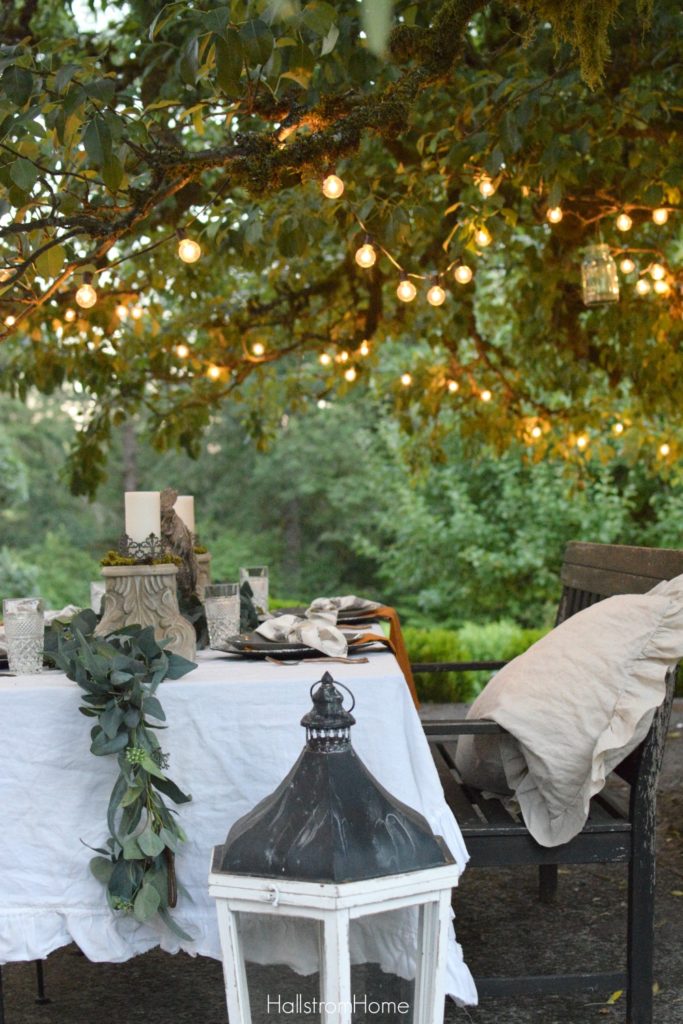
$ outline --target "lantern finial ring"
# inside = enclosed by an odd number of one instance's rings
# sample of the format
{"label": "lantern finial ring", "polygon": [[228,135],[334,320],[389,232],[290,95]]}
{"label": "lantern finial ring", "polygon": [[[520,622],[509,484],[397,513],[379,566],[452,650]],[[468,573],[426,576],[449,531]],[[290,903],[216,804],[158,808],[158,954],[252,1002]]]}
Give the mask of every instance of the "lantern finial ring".
{"label": "lantern finial ring", "polygon": [[[319,680],[312,684],[309,693],[310,698],[313,699],[313,692],[315,687],[321,683],[328,682],[332,682],[335,687],[340,687],[348,693],[352,701],[351,707],[345,710],[349,713],[351,713],[355,707],[356,703],[355,696],[351,690],[347,686],[336,680],[333,680],[329,673],[325,673],[323,679]],[[326,675],[328,679],[325,678]]]}

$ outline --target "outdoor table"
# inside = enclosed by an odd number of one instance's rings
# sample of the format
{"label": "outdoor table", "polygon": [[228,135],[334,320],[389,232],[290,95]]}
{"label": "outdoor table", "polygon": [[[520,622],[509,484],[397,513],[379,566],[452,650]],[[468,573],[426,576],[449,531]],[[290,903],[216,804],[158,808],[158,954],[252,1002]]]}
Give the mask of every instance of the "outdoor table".
{"label": "outdoor table", "polygon": [[[117,770],[112,756],[94,757],[89,751],[91,720],[78,713],[81,690],[59,672],[0,679],[0,717],[3,739],[0,749],[2,840],[0,847],[0,963],[41,958],[73,940],[91,961],[121,962],[156,946],[173,953],[182,950],[221,959],[216,913],[207,882],[212,846],[223,843],[231,825],[277,786],[300,753],[305,738],[299,720],[310,707],[309,687],[325,672],[325,664],[272,665],[264,661],[248,661],[211,651],[197,654],[198,668],[181,679],[161,683],[160,694],[169,729],[158,734],[164,750],[170,754],[169,775],[193,800],[179,808],[179,820],[188,837],[176,860],[177,879],[185,889],[172,916],[194,941],[180,940],[158,920],[143,924],[108,909],[103,886],[89,872],[90,847],[102,846],[107,835],[106,809]],[[457,823],[446,804],[417,712],[396,660],[390,652],[371,653],[367,664],[330,664],[335,678],[351,688],[357,700],[352,742],[369,769],[391,793],[423,814],[435,832],[443,836],[461,869],[468,858]],[[408,978],[413,976],[416,917],[412,911],[397,911],[361,921],[352,935],[353,962],[378,962],[383,970]],[[304,975],[318,970],[317,936],[300,923],[287,919],[278,930],[266,919],[256,922],[247,937],[247,958],[260,963],[282,963]],[[477,1001],[473,983],[451,929],[446,990],[464,1003]]]}

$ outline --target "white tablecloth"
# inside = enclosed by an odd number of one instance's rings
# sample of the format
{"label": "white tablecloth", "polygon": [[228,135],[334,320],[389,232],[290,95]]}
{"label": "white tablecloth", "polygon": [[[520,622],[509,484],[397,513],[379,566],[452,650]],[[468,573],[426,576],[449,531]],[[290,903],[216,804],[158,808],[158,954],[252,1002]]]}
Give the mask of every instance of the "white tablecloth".
{"label": "white tablecloth", "polygon": [[[194,798],[180,809],[180,821],[189,838],[177,858],[177,876],[191,898],[181,894],[174,917],[195,938],[191,944],[178,939],[159,923],[142,924],[108,910],[102,885],[89,872],[90,847],[102,846],[106,836],[106,808],[117,769],[113,757],[94,757],[88,750],[92,720],[77,713],[81,690],[60,673],[0,679],[0,819],[0,963],[41,957],[74,940],[92,961],[120,962],[156,946],[220,958],[215,908],[206,888],[212,846],[223,842],[232,823],[273,790],[292,766],[306,739],[298,720],[311,707],[309,689],[326,668],[319,663],[283,667],[206,652],[198,655],[199,667],[180,680],[163,682],[160,693],[169,728],[158,735],[170,757],[169,776]],[[368,665],[329,664],[335,678],[352,688],[357,700],[352,738],[355,749],[379,781],[397,798],[420,811],[446,842],[462,868],[468,859],[460,831],[446,804],[412,700],[392,653],[372,653]],[[379,962],[384,969],[409,978],[413,973],[414,915],[404,911],[370,918],[352,933],[353,960]],[[306,923],[287,922],[278,934],[270,918],[267,928],[251,927],[246,952],[256,962],[283,962],[302,974],[317,970],[317,944]],[[477,1002],[473,982],[452,934],[448,962],[448,992],[463,1003]]]}

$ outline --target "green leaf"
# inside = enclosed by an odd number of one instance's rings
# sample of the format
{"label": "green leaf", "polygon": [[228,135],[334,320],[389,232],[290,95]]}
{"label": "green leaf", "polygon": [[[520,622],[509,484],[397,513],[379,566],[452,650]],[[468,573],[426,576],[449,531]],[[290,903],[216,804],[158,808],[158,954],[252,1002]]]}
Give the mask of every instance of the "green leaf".
{"label": "green leaf", "polygon": [[153,40],[166,24],[170,22],[178,12],[186,6],[184,2],[174,2],[166,5],[162,8],[153,20],[150,26],[148,34],[150,40]]}
{"label": "green leaf", "polygon": [[152,884],[145,882],[142,886],[135,899],[133,913],[137,921],[144,922],[150,920],[157,912],[159,908],[161,900],[159,892]]}
{"label": "green leaf", "polygon": [[272,51],[274,43],[273,33],[261,19],[251,19],[244,24],[240,31],[240,35],[248,61],[252,65],[262,65],[266,63]]}
{"label": "green leaf", "polygon": [[115,705],[103,712],[100,718],[100,724],[109,739],[113,738],[117,733],[124,719],[124,712],[119,706]]}
{"label": "green leaf", "polygon": [[91,859],[89,864],[92,875],[105,885],[110,881],[114,868],[114,863],[108,858],[102,856],[98,856]]}
{"label": "green leaf", "polygon": [[83,144],[92,164],[99,168],[112,159],[112,140],[110,128],[104,118],[98,115],[87,124],[83,136]]}
{"label": "green leaf", "polygon": [[109,754],[116,753],[124,749],[128,743],[128,734],[125,732],[119,734],[112,739],[107,739],[105,732],[100,732],[96,739],[91,743],[91,752],[99,756]]}
{"label": "green leaf", "polygon": [[244,54],[241,40],[239,35],[235,29],[228,29],[226,40],[220,37],[215,37],[216,80],[220,88],[230,97],[236,96],[239,91],[239,84],[244,64]]}
{"label": "green leaf", "polygon": [[120,806],[125,807],[129,806],[139,799],[142,793],[142,788],[133,786],[127,788],[125,793],[121,801]]}
{"label": "green leaf", "polygon": [[198,68],[198,37],[195,36],[188,39],[182,49],[179,65],[179,70],[182,81],[189,85],[195,85],[197,80]]}
{"label": "green leaf", "polygon": [[166,720],[166,715],[159,700],[154,697],[146,697],[143,706],[143,710],[145,715],[164,721]]}
{"label": "green leaf", "polygon": [[217,7],[202,13],[201,18],[202,23],[207,30],[214,33],[218,36],[223,36],[226,30],[229,20],[230,14],[229,7],[225,6],[223,7]]}
{"label": "green leaf", "polygon": [[125,860],[133,860],[142,858],[144,855],[138,843],[138,837],[134,836],[128,836],[123,843],[123,856]]}
{"label": "green leaf", "polygon": [[181,840],[168,829],[163,826],[160,830],[159,835],[165,845],[174,852],[178,850]]}
{"label": "green leaf", "polygon": [[113,79],[109,78],[101,78],[85,84],[85,89],[88,96],[92,99],[98,100],[104,104],[109,104],[113,102],[115,94],[115,83]]}
{"label": "green leaf", "polygon": [[304,8],[301,15],[302,22],[312,31],[321,37],[325,37],[337,19],[337,13],[334,7],[323,0],[311,0]]}
{"label": "green leaf", "polygon": [[123,179],[123,167],[118,157],[112,154],[109,159],[105,162],[101,169],[103,180],[110,192],[116,192],[120,185]]}
{"label": "green leaf", "polygon": [[126,780],[124,776],[120,774],[117,779],[110,796],[107,811],[107,823],[111,835],[116,837],[117,833],[115,822],[116,812],[121,804],[124,796],[128,788]]}
{"label": "green leaf", "polygon": [[23,106],[31,96],[33,90],[34,76],[26,69],[13,65],[5,69],[0,82],[0,87],[10,100],[19,106]]}
{"label": "green leaf", "polygon": [[170,679],[177,679],[192,671],[197,667],[196,663],[192,662],[177,654],[173,653],[168,656],[168,664],[167,677]]}
{"label": "green leaf", "polygon": [[28,191],[32,188],[36,181],[39,173],[34,163],[25,158],[21,157],[13,162],[10,168],[10,178],[24,191]]}
{"label": "green leaf", "polygon": [[178,937],[187,941],[195,941],[196,938],[184,931],[175,921],[166,908],[160,906],[158,911],[159,915],[168,928]]}
{"label": "green leaf", "polygon": [[367,36],[368,49],[376,55],[381,56],[385,54],[391,27],[393,11],[393,0],[363,0],[361,11],[361,21]]}
{"label": "green leaf", "polygon": [[70,82],[74,75],[79,70],[80,65],[71,63],[63,66],[56,72],[54,85],[58,94],[62,94]]}
{"label": "green leaf", "polygon": [[139,847],[146,856],[155,857],[162,853],[165,848],[165,844],[158,834],[150,829],[146,829],[137,837]]}
{"label": "green leaf", "polygon": [[177,785],[168,778],[165,779],[155,778],[153,782],[154,787],[174,801],[177,805],[192,801],[192,797],[181,791]]}

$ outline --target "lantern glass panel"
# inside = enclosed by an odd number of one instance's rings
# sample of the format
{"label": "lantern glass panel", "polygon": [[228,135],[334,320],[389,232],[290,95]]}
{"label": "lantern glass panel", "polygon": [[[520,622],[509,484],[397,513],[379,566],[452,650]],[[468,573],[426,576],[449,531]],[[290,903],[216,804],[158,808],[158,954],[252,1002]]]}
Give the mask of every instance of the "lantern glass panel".
{"label": "lantern glass panel", "polygon": [[583,300],[586,305],[594,305],[619,301],[619,284],[616,264],[611,254],[608,244],[596,244],[586,248],[581,268],[582,276]]}

